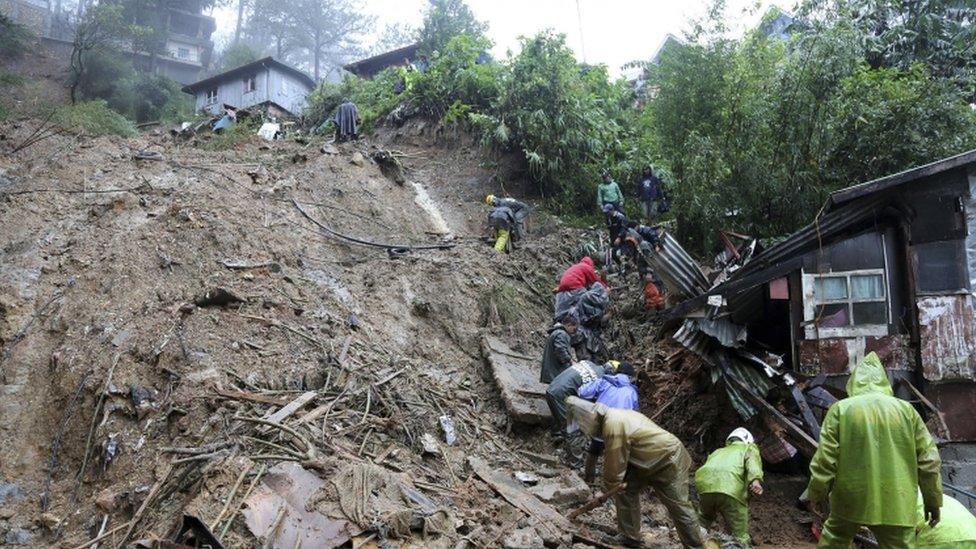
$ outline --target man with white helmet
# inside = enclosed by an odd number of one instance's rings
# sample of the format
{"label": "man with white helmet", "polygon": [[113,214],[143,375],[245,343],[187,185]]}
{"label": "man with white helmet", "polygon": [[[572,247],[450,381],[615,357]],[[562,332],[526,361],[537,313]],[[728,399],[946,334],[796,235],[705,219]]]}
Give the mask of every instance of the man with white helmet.
{"label": "man with white helmet", "polygon": [[747,500],[749,495],[758,496],[763,492],[762,485],[763,473],[760,453],[749,430],[740,427],[732,431],[726,440],[726,445],[709,454],[705,464],[695,473],[695,482],[700,500],[700,520],[707,529],[721,514],[734,537],[744,545],[748,545],[750,541],[748,530],[748,509]]}

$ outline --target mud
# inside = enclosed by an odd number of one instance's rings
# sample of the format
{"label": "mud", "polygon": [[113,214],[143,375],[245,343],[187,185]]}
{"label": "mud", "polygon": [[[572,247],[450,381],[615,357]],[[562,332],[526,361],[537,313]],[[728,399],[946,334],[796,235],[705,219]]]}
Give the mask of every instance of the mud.
{"label": "mud", "polygon": [[[479,352],[481,334],[495,334],[520,352],[533,355],[541,348],[551,312],[551,288],[584,231],[565,227],[540,211],[533,215],[527,241],[510,256],[497,255],[482,240],[485,193],[519,192],[520,164],[505,158],[487,158],[442,131],[416,125],[357,143],[336,145],[336,154],[319,154],[320,143],[250,141],[230,151],[207,151],[204,140],[176,143],[160,131],[128,140],[58,135],[0,160],[0,175],[11,181],[0,192],[0,380],[3,384],[0,471],[7,495],[0,504],[0,535],[29,537],[29,544],[71,547],[118,528],[110,543],[169,536],[187,512],[226,531],[226,546],[243,547],[259,543],[236,508],[247,486],[283,455],[330,480],[345,463],[373,462],[403,476],[402,484],[452,512],[451,528],[396,537],[384,529],[351,528],[350,544],[390,540],[408,546],[451,546],[466,540],[477,546],[498,546],[517,530],[530,540],[539,525],[471,475],[466,459],[477,455],[501,470],[543,473],[553,468],[530,456],[553,453],[543,430],[512,426]],[[700,459],[734,420],[728,407],[706,390],[700,367],[687,355],[678,362],[664,360],[678,349],[654,343],[655,321],[639,315],[616,319],[608,335],[613,351],[644,367],[641,390],[645,412],[679,435]],[[450,243],[454,248],[395,254],[328,236],[296,211],[292,199],[333,231],[356,238],[407,245]],[[378,147],[399,151],[410,186],[391,181],[369,159],[361,167],[350,161],[356,152],[368,159]],[[787,545],[799,535],[776,504],[756,540]],[[242,419],[269,417],[309,391],[315,393],[285,421],[302,436]],[[649,541],[672,546],[676,540],[660,507],[652,503],[648,515]],[[30,134],[37,121],[3,124],[0,153]],[[610,504],[584,519],[593,538],[614,531]],[[311,497],[322,516],[336,518],[339,496],[327,486]],[[637,298],[637,288],[621,284],[614,292],[620,308]],[[446,415],[456,424],[458,442],[446,444],[439,418]],[[161,152],[163,161],[147,162],[132,158],[140,149]],[[198,300],[218,289],[237,299]],[[437,452],[425,451],[426,434],[436,440]]]}

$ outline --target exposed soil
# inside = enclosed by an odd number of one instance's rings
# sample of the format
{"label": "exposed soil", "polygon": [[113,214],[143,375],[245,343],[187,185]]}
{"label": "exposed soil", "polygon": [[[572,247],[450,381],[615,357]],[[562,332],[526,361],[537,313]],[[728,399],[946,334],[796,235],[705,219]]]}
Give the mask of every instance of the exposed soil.
{"label": "exposed soil", "polygon": [[[498,495],[469,467],[468,457],[481,457],[497,470],[529,472],[543,479],[561,475],[543,430],[511,426],[479,349],[482,333],[493,333],[524,354],[538,355],[551,312],[551,289],[584,231],[567,227],[540,211],[533,215],[529,239],[509,256],[496,255],[482,239],[485,193],[521,195],[519,164],[504,157],[487,158],[463,136],[416,124],[322,154],[317,143],[250,141],[231,151],[208,151],[198,142],[176,142],[159,130],[130,140],[58,135],[8,156],[39,122],[26,121],[1,125],[0,158],[0,376],[3,392],[0,434],[0,536],[29,545],[74,547],[116,528],[105,544],[170,536],[188,513],[226,532],[226,546],[248,547],[262,544],[238,508],[248,484],[282,459],[298,461],[325,481],[304,506],[342,523],[349,542],[453,547],[462,540],[477,546],[530,546],[558,536]],[[614,353],[644,367],[641,390],[645,412],[679,435],[699,461],[737,422],[733,411],[707,388],[706,376],[687,352],[673,361],[677,347],[655,343],[655,322],[634,309],[638,288],[619,283],[613,292],[619,313],[607,335]],[[795,484],[773,482],[753,514],[756,541],[793,548],[807,538],[791,506]],[[396,495],[420,491],[447,519],[428,509],[420,527],[395,528]],[[375,462],[398,490],[363,490],[358,514],[343,506],[347,480],[365,478]],[[298,209],[335,232],[369,241],[413,245],[453,245],[448,249],[395,253],[351,243],[326,233]],[[648,542],[669,547],[677,540],[661,507],[654,502],[648,511]],[[378,147],[398,151],[408,182],[396,185],[369,158]],[[614,531],[610,504],[585,517],[584,536],[593,539]],[[295,433],[240,418],[265,418],[310,391],[307,401],[286,418]],[[442,220],[417,203],[416,184],[423,187]],[[446,444],[442,416],[453,421],[458,441]],[[571,499],[550,502],[564,514],[581,502]],[[158,151],[163,160],[135,160],[139,150]]]}

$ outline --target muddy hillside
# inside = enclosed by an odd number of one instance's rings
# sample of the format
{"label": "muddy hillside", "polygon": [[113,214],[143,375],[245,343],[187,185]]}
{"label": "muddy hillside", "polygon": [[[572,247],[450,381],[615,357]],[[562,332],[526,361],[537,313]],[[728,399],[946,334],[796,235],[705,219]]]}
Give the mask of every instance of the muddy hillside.
{"label": "muddy hillside", "polygon": [[[160,540],[217,547],[535,546],[604,545],[605,534],[615,532],[610,504],[571,524],[564,516],[597,493],[560,462],[543,429],[512,423],[481,350],[488,335],[506,343],[514,356],[538,357],[549,325],[552,286],[587,230],[567,228],[540,210],[532,215],[527,242],[509,255],[496,254],[482,239],[485,193],[520,195],[518,167],[449,136],[435,135],[420,126],[348,145],[254,140],[220,151],[205,140],[175,141],[161,130],[130,139],[56,135],[11,154],[39,125],[26,120],[0,127],[0,376],[3,394],[0,439],[0,538],[10,545],[77,547],[159,546]],[[689,354],[675,360],[675,343],[656,344],[657,326],[639,310],[637,285],[614,288],[616,317],[607,335],[611,351],[640,365],[645,411],[682,436],[700,459],[735,413],[708,393]],[[782,527],[756,526],[756,541],[790,545],[797,535],[788,502],[766,509]],[[662,546],[677,543],[663,510],[652,500],[645,530]],[[404,171],[387,169],[380,151],[393,152]]]}

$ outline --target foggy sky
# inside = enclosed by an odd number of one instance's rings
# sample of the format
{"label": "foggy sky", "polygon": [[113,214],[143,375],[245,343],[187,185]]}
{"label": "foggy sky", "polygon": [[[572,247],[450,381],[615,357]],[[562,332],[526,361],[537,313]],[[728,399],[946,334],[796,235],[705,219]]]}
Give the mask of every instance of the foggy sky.
{"label": "foggy sky", "polygon": [[[568,42],[580,59],[590,63],[605,63],[614,75],[621,74],[620,66],[630,61],[649,58],[669,32],[679,36],[687,29],[689,19],[704,13],[709,0],[578,0],[582,21],[581,36],[576,0],[468,0],[468,4],[479,19],[489,24],[488,35],[495,43],[493,54],[502,59],[508,50],[518,52],[518,35],[530,36],[547,27],[566,34]],[[422,22],[422,11],[428,0],[364,0],[365,12],[377,16],[377,34],[388,23],[402,22],[417,28]],[[792,7],[789,1],[773,2],[766,0],[728,0],[727,16],[731,26],[738,32],[757,23],[763,11],[769,6],[775,4],[787,9]],[[214,36],[218,49],[233,35],[236,13],[232,7],[214,11],[217,22],[217,31]]]}

